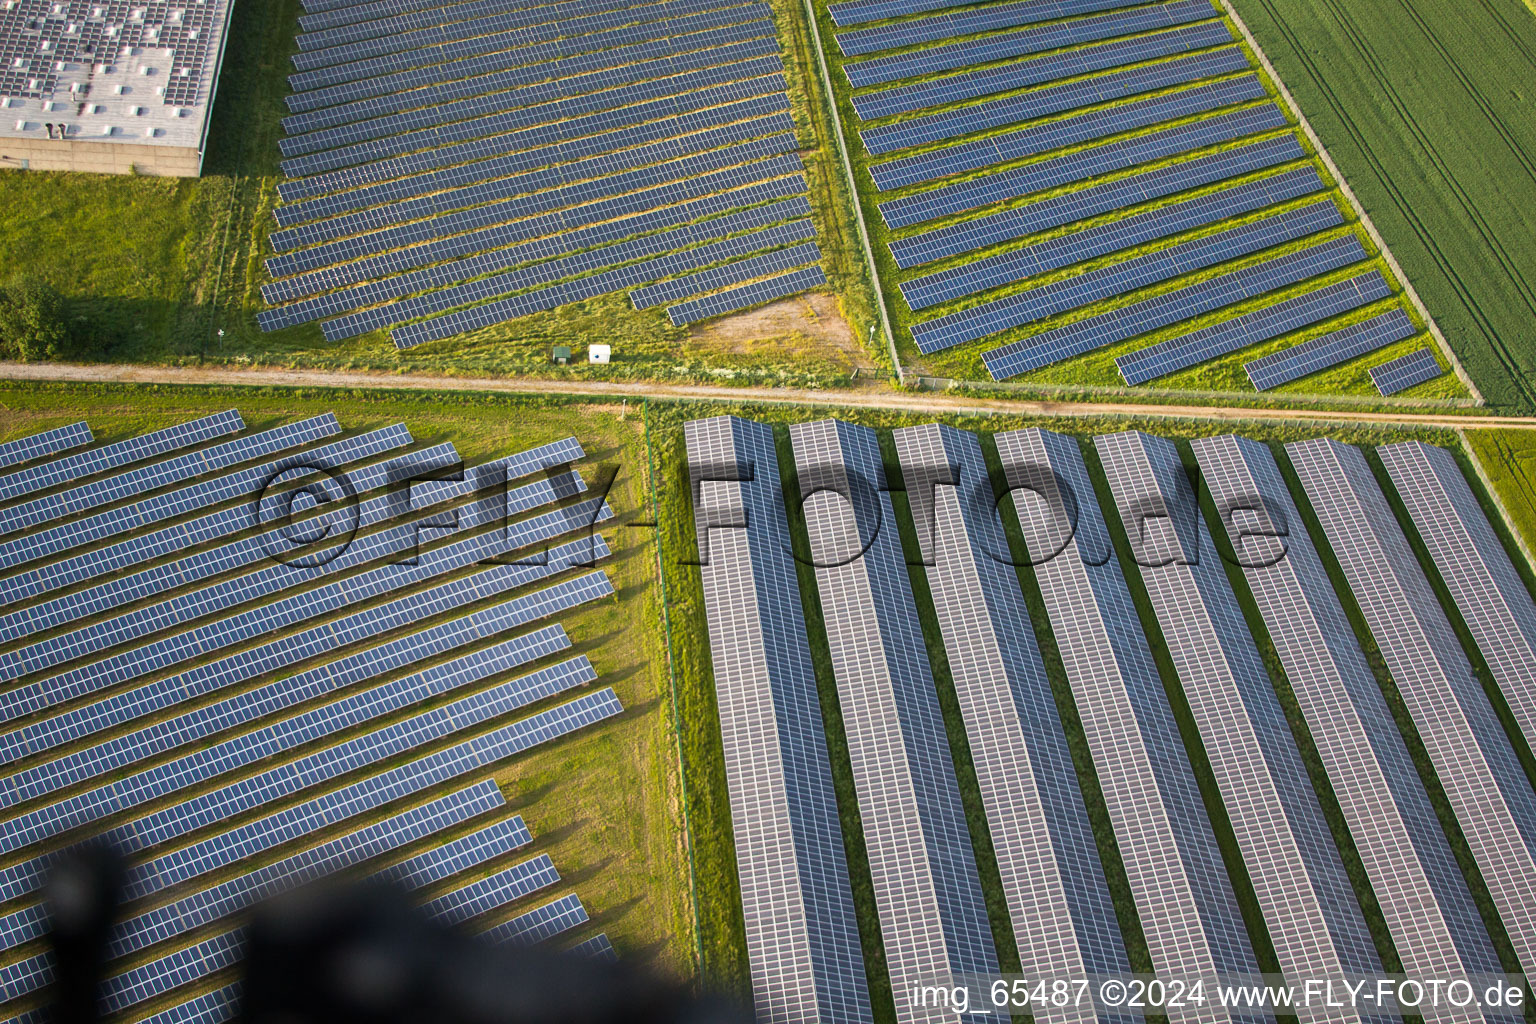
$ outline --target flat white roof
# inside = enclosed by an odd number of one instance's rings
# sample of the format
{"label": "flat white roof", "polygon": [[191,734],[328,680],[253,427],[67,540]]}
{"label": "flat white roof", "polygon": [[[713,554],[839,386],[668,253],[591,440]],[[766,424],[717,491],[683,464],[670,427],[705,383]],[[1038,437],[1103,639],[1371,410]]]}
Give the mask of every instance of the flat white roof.
{"label": "flat white roof", "polygon": [[50,123],[56,136],[75,141],[201,148],[233,0],[0,0],[0,138],[48,140]]}

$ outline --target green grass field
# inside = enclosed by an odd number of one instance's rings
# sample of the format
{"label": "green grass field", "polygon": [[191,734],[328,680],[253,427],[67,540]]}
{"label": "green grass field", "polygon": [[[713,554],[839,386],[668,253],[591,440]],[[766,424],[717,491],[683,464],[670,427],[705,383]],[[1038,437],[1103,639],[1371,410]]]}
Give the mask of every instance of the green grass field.
{"label": "green grass field", "polygon": [[[901,295],[898,282],[965,264],[980,255],[1007,252],[1119,217],[1113,213],[969,254],[905,270],[898,268],[887,247],[892,239],[963,221],[970,215],[953,215],[896,232],[886,227],[876,202],[922,191],[932,185],[911,186],[883,193],[876,191],[867,169],[874,161],[858,139],[859,120],[851,103],[851,92],[834,39],[837,28],[822,2],[817,7],[820,28],[847,137],[860,198],[903,362],[925,374],[962,380],[991,380],[981,357],[984,352],[1105,310],[1114,300],[1103,301],[937,353],[921,354],[913,341],[910,325],[974,305],[975,297],[939,304],[914,313]],[[1317,285],[1306,283],[1067,361],[1012,378],[1010,384],[1121,389],[1125,386],[1113,360],[1121,355],[1311,289]],[[1320,335],[1330,328],[1309,328],[1159,379],[1146,387],[1166,390],[1254,394],[1242,364]],[[1379,398],[1366,369],[1431,342],[1425,330],[1417,336],[1280,388],[1276,395],[1349,395],[1368,401]],[[1082,272],[1169,246],[1162,240],[1029,279],[1032,287],[1072,277]],[[1401,397],[1425,400],[1466,398],[1468,392],[1456,377],[1447,375],[1410,390]],[[1332,194],[1347,223],[1333,234],[1354,233],[1374,256],[1376,251],[1337,188]],[[1383,259],[1375,258],[1370,265],[1347,268],[1319,280],[1329,282],[1355,276],[1374,266],[1391,282],[1393,275]],[[1151,296],[1233,269],[1229,265],[1144,290]],[[1120,173],[1030,195],[1029,202],[1070,192],[1086,185],[1126,176]],[[1314,238],[1241,260],[1233,266],[1261,262],[1279,252],[1301,248]],[[1367,318],[1393,306],[1392,299],[1351,314],[1349,320]],[[985,294],[989,301],[1027,290],[1016,282]],[[1233,219],[1195,233],[1205,234],[1260,218],[1263,213]],[[945,183],[973,179],[996,171],[1001,165],[944,179]],[[1231,184],[1225,182],[1189,193],[1203,195]],[[1316,196],[1287,203],[1284,209],[1308,205]],[[1065,154],[1092,147],[1092,143],[1063,148]],[[1188,197],[1182,195],[1150,205],[1162,206]],[[1012,130],[1005,128],[979,134],[978,139]],[[1266,89],[1278,100],[1278,90],[1265,78]],[[1139,136],[1158,130],[1157,126],[1130,133]],[[1250,139],[1213,148],[1230,149]],[[1314,159],[1326,182],[1327,171]]]}
{"label": "green grass field", "polygon": [[1532,68],[1536,65],[1536,21],[1518,0],[1403,0],[1233,0],[1490,404],[1505,412],[1536,412],[1536,351],[1530,326],[1536,318],[1536,280],[1529,257],[1529,240],[1536,229],[1536,214],[1529,199],[1536,176],[1536,124],[1530,116]]}
{"label": "green grass field", "polygon": [[[787,300],[764,312],[743,314],[693,329],[672,327],[663,308],[635,312],[624,293],[603,296],[406,352],[396,350],[383,331],[336,344],[326,341],[315,323],[264,335],[256,326],[278,182],[282,118],[300,5],[298,0],[235,4],[230,40],[215,107],[203,178],[197,181],[19,172],[0,174],[0,202],[10,213],[0,221],[0,265],[46,280],[66,296],[90,358],[143,363],[221,362],[242,365],[388,370],[452,374],[665,379],[815,387],[843,385],[855,370],[877,371],[888,362],[878,348],[865,350],[874,310],[841,174],[832,173],[825,103],[814,75],[807,76],[809,32],[791,0],[775,0],[813,208],[833,295]],[[555,368],[548,359],[552,345],[570,345],[581,356],[592,341],[614,345],[612,366]]]}
{"label": "green grass field", "polygon": [[[651,408],[653,445],[658,461],[658,492],[664,564],[670,607],[672,648],[680,700],[687,796],[699,901],[700,939],[706,981],[740,997],[748,993],[745,953],[720,744],[702,596],[688,489],[681,425],[688,419],[731,413],[778,425],[822,415],[770,407],[696,403],[656,405]],[[1032,574],[1024,570],[1021,579],[1043,655],[1061,706],[1120,919],[1127,924],[1132,957],[1145,957],[1119,858],[1097,791],[1067,682]],[[992,415],[984,418],[946,417],[944,422],[985,435],[1035,425],[1079,436],[1086,443],[1090,435],[1134,428],[1183,440],[1212,433],[1207,423],[1057,420]],[[962,744],[954,744],[962,763],[957,766],[989,903],[995,920],[1003,906],[994,865],[990,860],[984,822]],[[1376,445],[1413,438],[1453,448],[1460,444],[1454,432],[1331,427],[1327,436],[1349,443]],[[1315,780],[1321,767],[1266,634],[1257,638]],[[862,877],[862,832],[848,840],[856,901],[868,941],[873,909],[870,892]],[[1304,425],[1246,424],[1232,428],[1278,447],[1286,442],[1317,436],[1319,430]],[[964,736],[936,635],[928,639],[951,739]],[[883,431],[931,418],[850,410],[842,417]],[[836,756],[840,733],[829,725],[840,800],[852,791],[845,761]],[[1356,858],[1345,857],[1365,907],[1375,905]],[[927,587],[920,572],[912,573],[919,611],[928,607]],[[1325,812],[1336,832],[1344,829],[1335,803],[1324,795]],[[1237,576],[1233,580],[1251,621],[1257,611]],[[1229,827],[1219,825],[1230,863],[1237,856]],[[898,516],[904,537],[911,532],[904,501],[898,500]],[[1098,486],[1106,487],[1090,445],[1085,447]],[[1162,666],[1171,694],[1179,690],[1170,665]],[[1367,635],[1361,637],[1378,670],[1384,671]],[[1386,937],[1381,920],[1370,918],[1378,939]],[[1135,568],[1120,551],[1122,564],[1134,582]],[[826,666],[818,664],[818,680],[827,691]],[[835,710],[835,697],[824,691],[823,706]],[[1023,543],[1011,523],[1008,529],[1014,547]],[[870,951],[867,962],[881,963],[879,951]],[[858,818],[843,806],[844,823]],[[1221,818],[1219,799],[1207,800]],[[1341,843],[1349,853],[1348,835],[1340,832]],[[1428,772],[1421,748],[1415,748]],[[1253,924],[1262,939],[1262,923]]]}
{"label": "green grass field", "polygon": [[[597,686],[613,686],[626,708],[624,714],[505,764],[494,771],[511,809],[522,815],[536,838],[516,859],[548,852],[563,879],[558,889],[517,906],[519,912],[570,891],[579,895],[593,917],[578,938],[606,930],[625,959],[681,980],[694,977],[694,948],[674,733],[652,530],[635,524],[650,521],[645,431],[639,407],[504,400],[489,396],[289,391],[0,385],[0,438],[7,439],[88,417],[99,442],[118,439],[227,408],[239,408],[253,430],[333,410],[348,433],[405,421],[420,445],[451,441],[468,461],[479,461],[575,434],[589,456],[579,467],[591,483],[605,466],[619,470],[608,498],[618,517],[602,531],[615,554],[603,564],[618,594],[558,617],[573,640],[573,649],[548,661],[586,654],[598,672]],[[205,877],[220,881],[249,869],[248,863]],[[215,927],[186,935],[189,942],[220,930]],[[463,881],[433,887],[430,895],[453,888]],[[461,783],[433,789],[431,797],[459,787]],[[517,715],[521,718],[555,702],[545,702]],[[141,960],[164,954],[170,947],[158,947]],[[285,846],[285,854],[313,844]],[[403,710],[384,722],[416,712]],[[345,781],[372,774],[366,769]]]}
{"label": "green grass field", "polygon": [[1528,550],[1536,551],[1536,439],[1528,432],[1516,430],[1474,430],[1467,433],[1469,444]]}

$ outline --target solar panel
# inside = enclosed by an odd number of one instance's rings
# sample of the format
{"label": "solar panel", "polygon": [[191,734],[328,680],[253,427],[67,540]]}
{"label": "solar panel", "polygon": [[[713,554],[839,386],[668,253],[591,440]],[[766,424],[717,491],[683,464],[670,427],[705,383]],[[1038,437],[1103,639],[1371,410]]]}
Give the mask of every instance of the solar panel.
{"label": "solar panel", "polygon": [[[508,317],[546,309],[666,276],[711,265],[722,259],[746,255],[760,249],[814,238],[814,226],[807,219],[779,224],[786,216],[805,216],[810,213],[808,203],[796,198],[477,279],[387,305],[341,316],[323,328],[329,340],[350,337],[419,317],[446,311],[513,291],[546,285],[535,291],[507,300]],[[342,312],[358,304],[361,298],[388,299],[391,293],[421,291],[411,284],[441,284],[435,271],[407,275],[356,290],[361,294],[335,293],[314,300],[315,304],[331,299],[321,314],[314,304],[305,307],[304,314],[328,315],[330,311]],[[445,273],[456,280],[475,267],[497,270],[502,251],[464,261]],[[749,228],[747,234],[718,241],[706,241]],[[636,258],[649,257],[641,262],[614,267]],[[398,289],[382,287],[394,282],[402,282]]]}
{"label": "solar panel", "polygon": [[302,22],[295,41],[300,51],[316,51],[334,47],[341,48],[353,43],[466,21],[488,15],[497,15],[498,24],[523,26],[543,24],[576,15],[624,8],[632,0],[588,0],[529,6],[525,0],[459,0],[424,11],[408,10],[386,12],[374,18],[309,30]]}
{"label": "solar panel", "polygon": [[820,260],[821,254],[818,246],[814,242],[780,250],[671,280],[632,292],[630,296],[635,309],[642,309],[669,302],[702,294],[731,285],[802,266]]}
{"label": "solar panel", "polygon": [[[1117,40],[921,82],[852,96],[856,115],[868,121],[1171,56],[1203,48],[1232,43],[1233,37],[1223,22],[1211,22],[1153,35]],[[982,40],[900,55],[849,68],[850,78],[860,77],[860,85],[888,81],[916,74],[926,75],[1035,51],[1032,40],[989,37]],[[1203,18],[1211,12],[1207,0],[1190,0],[1185,9],[1204,8]],[[1169,9],[1161,4],[1149,9],[1155,12]]]}
{"label": "solar panel", "polygon": [[801,293],[827,284],[824,270],[817,265],[682,303],[668,308],[667,312],[674,326],[680,326],[747,309]]}
{"label": "solar panel", "polygon": [[1380,447],[1378,452],[1441,578],[1528,743],[1536,736],[1536,654],[1536,604],[1451,452],[1415,441]]}
{"label": "solar panel", "polygon": [[913,336],[922,352],[936,351],[1028,323],[1270,248],[1343,224],[1343,218],[1331,198],[1315,204],[1262,219],[1070,277],[912,326]]}
{"label": "solar panel", "polygon": [[723,746],[723,753],[743,907],[748,965],[755,1002],[787,1020],[832,1019],[869,1022],[872,1018],[818,696],[806,636],[772,431],[769,427],[730,417],[687,422],[684,429]]}
{"label": "solar panel", "polygon": [[[544,239],[532,244],[555,252],[576,251],[589,244],[616,238],[627,238],[645,229],[679,224],[746,206],[750,203],[803,195],[807,188],[803,174],[779,179],[673,206],[666,207],[623,221],[596,226],[592,231],[573,231],[554,240]],[[524,299],[510,299],[461,311],[397,329],[394,333],[395,345],[402,348],[497,324],[509,318],[539,309],[545,303]]]}
{"label": "solar panel", "polygon": [[1288,444],[1286,450],[1429,757],[1522,967],[1529,974],[1536,966],[1536,904],[1528,898],[1536,879],[1536,795],[1428,580],[1360,450],[1326,439]]}
{"label": "solar panel", "polygon": [[1318,338],[1245,364],[1244,368],[1255,388],[1262,391],[1286,384],[1417,334],[1417,329],[1405,311],[1399,308],[1361,322],[1328,333]]}
{"label": "solar panel", "polygon": [[572,947],[569,951],[573,954],[586,957],[600,962],[613,963],[618,962],[618,955],[605,933],[600,933]]}
{"label": "solar panel", "polygon": [[[622,708],[610,688],[568,702],[347,786],[247,823],[229,831],[129,868],[125,891],[136,899],[156,892],[435,785],[440,785],[621,712]],[[167,820],[162,812],[153,823],[153,831],[126,836],[126,827],[114,830],[106,837],[136,851],[153,846],[198,827]],[[4,869],[0,889],[8,899],[37,889],[48,864],[42,857]]]}
{"label": "solar panel", "polygon": [[[1068,0],[1058,4],[1014,3],[971,9],[956,13],[839,33],[836,39],[843,56],[857,56],[889,49],[1032,24],[1040,21],[1128,6],[1132,0]],[[1138,11],[1129,16],[1121,14],[1105,17],[1082,17],[1029,31],[1041,40],[1036,50],[1050,49],[1113,35],[1120,35],[1169,23],[1161,20],[1146,20],[1149,11]],[[1107,20],[1113,27],[1099,28]],[[858,68],[859,64],[846,64],[846,68]],[[1162,7],[1177,7],[1181,4],[1167,4]]]}
{"label": "solar panel", "polygon": [[[1154,970],[1162,976],[1207,977],[1217,973],[1248,974],[1257,967],[1233,889],[1164,687],[1113,546],[1079,444],[1075,439],[1039,429],[997,435],[997,453],[1081,721]],[[984,463],[973,471],[985,475]]]}
{"label": "solar panel", "polygon": [[[1269,675],[1199,508],[1196,494],[1174,441],[1131,432],[1094,438],[1106,476],[1145,588],[1240,850],[1281,971],[1286,977],[1339,979],[1380,973],[1383,969],[1361,909]],[[1360,1013],[1346,1009],[1337,1015],[1344,1020],[1362,1021]]]}
{"label": "solar panel", "polygon": [[1084,229],[959,266],[900,282],[902,294],[911,309],[916,310],[1028,278],[1110,253],[1257,211],[1265,207],[1315,193],[1324,187],[1315,168],[1308,166]]}
{"label": "solar panel", "polygon": [[239,1012],[239,984],[230,984],[140,1020],[137,1024],[225,1024],[236,1019]]}
{"label": "solar panel", "polygon": [[1373,382],[1383,396],[1393,395],[1440,376],[1444,373],[1433,351],[1425,348],[1372,368],[1369,372]]}
{"label": "solar panel", "polygon": [[[1059,715],[1014,571],[997,556],[1007,547],[990,493],[981,446],[975,436],[942,426],[897,429],[894,436],[906,488],[990,834],[994,837],[1000,879],[1023,971],[1033,977],[1065,977],[1126,971],[1127,960]],[[906,560],[888,524],[879,534],[892,537],[884,571],[906,572]],[[870,475],[860,489],[879,486],[881,477]],[[1062,1019],[1092,1020],[1094,1015],[1066,1013]],[[915,654],[927,661],[919,634]],[[893,977],[893,986],[904,992],[909,987]],[[873,452],[871,470],[879,467],[879,452]],[[844,714],[850,729],[857,719]]]}
{"label": "solar panel", "polygon": [[1193,441],[1202,475],[1311,734],[1405,971],[1422,977],[1462,977],[1497,971],[1498,958],[1402,737],[1268,446],[1248,439],[1230,436]]}
{"label": "solar panel", "polygon": [[1367,258],[1357,238],[1351,233],[1263,262],[1232,271],[1060,327],[986,353],[983,358],[995,379],[1001,379],[1087,352],[1330,272]]}
{"label": "solar panel", "polygon": [[83,421],[0,444],[0,468],[8,468],[50,455],[93,443],[94,437],[87,423]]}
{"label": "solar panel", "polygon": [[[843,2],[830,4],[827,10],[837,25],[841,26],[896,17],[903,15],[963,6],[963,0],[847,0]],[[1050,12],[1054,12],[1059,6],[1059,0],[1033,0],[1034,4]],[[1047,13],[1042,17],[1052,17],[1055,13]]]}
{"label": "solar panel", "polygon": [[1272,103],[1095,147],[885,201],[879,208],[889,228],[900,228],[1005,201],[1047,189],[1100,176],[1197,149],[1288,126],[1285,116]]}
{"label": "solar panel", "polygon": [[890,243],[890,252],[902,269],[1007,241],[1131,205],[1140,203],[1306,157],[1294,135],[1285,135],[1202,156],[1175,165],[1158,168],[1080,190],[897,239]]}
{"label": "solar panel", "polygon": [[544,906],[481,932],[482,939],[498,944],[529,945],[544,941],[587,922],[590,918],[576,895],[569,895]]}
{"label": "solar panel", "polygon": [[833,420],[791,425],[790,434],[831,663],[848,738],[854,786],[864,830],[891,989],[904,992],[920,981],[952,986],[961,976],[995,974],[998,962],[947,737],[899,536],[889,527],[895,519],[875,430]]}
{"label": "solar panel", "polygon": [[1184,90],[1056,119],[1030,127],[1012,130],[974,141],[909,155],[870,165],[869,172],[879,190],[885,191],[1028,157],[1061,147],[1086,142],[1235,104],[1265,98],[1264,88],[1255,75],[1248,75],[1195,86]]}
{"label": "solar panel", "polygon": [[376,872],[370,877],[374,880],[404,885],[410,888],[423,888],[524,847],[532,842],[532,837],[520,815],[496,822],[460,838],[431,848],[416,856]]}
{"label": "solar panel", "polygon": [[862,130],[860,136],[870,155],[880,155],[902,149],[997,128],[1093,104],[1105,102],[1231,72],[1250,70],[1249,60],[1239,47],[1226,48],[1077,81],[1035,89],[1021,94],[913,118]]}
{"label": "solar panel", "polygon": [[503,870],[449,892],[427,903],[422,908],[430,920],[443,925],[457,925],[501,907],[532,893],[553,885],[559,881],[559,875],[547,853]]}
{"label": "solar panel", "polygon": [[1128,384],[1139,384],[1282,335],[1390,297],[1393,291],[1378,270],[1365,275],[1339,282],[1118,358],[1117,367]]}
{"label": "solar panel", "polygon": [[17,471],[0,478],[0,500],[8,500],[115,469],[243,430],[245,425],[237,410],[228,410],[220,413]]}

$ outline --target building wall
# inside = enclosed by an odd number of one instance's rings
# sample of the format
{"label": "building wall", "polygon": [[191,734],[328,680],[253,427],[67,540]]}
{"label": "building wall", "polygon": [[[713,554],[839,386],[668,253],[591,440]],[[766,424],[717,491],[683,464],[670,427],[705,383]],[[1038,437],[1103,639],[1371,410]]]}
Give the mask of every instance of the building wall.
{"label": "building wall", "polygon": [[201,173],[198,149],[92,141],[0,138],[0,168],[115,174],[137,173],[151,176],[196,177]]}

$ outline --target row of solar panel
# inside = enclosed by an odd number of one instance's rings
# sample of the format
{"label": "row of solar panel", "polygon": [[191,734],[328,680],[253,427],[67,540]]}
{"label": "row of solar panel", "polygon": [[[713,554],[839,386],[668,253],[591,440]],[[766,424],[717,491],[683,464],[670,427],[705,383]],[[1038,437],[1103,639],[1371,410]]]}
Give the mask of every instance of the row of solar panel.
{"label": "row of solar panel", "polygon": [[493,15],[501,25],[518,27],[555,22],[580,14],[622,9],[633,5],[631,0],[566,0],[554,4],[529,7],[520,0],[464,0],[425,11],[391,12],[378,17],[317,30],[301,29],[295,41],[300,51],[317,51],[388,36],[395,36],[421,29],[431,29]]}
{"label": "row of solar panel", "polygon": [[[836,38],[844,57],[860,56],[880,51],[1012,28],[1075,15],[1087,15],[1132,5],[1133,0],[1066,0],[1048,5],[1033,3],[1009,3],[975,8],[962,12],[839,33]],[[1083,34],[1086,28],[1103,20],[1095,17],[1077,17],[1032,31],[1045,37],[1038,49],[1050,49],[1103,37]],[[1111,34],[1127,34],[1140,26],[1155,27],[1169,22],[1135,20],[1146,15],[1130,15],[1129,26]],[[844,66],[850,69],[860,66],[853,64]],[[966,63],[982,63],[979,59]]]}
{"label": "row of solar panel", "polygon": [[8,468],[63,451],[90,444],[95,440],[87,423],[82,421],[0,444],[0,468]]}
{"label": "row of solar panel", "polygon": [[806,292],[827,283],[825,273],[820,264],[797,270],[765,280],[720,292],[669,307],[667,311],[672,324],[681,326],[761,305],[768,302]]}
{"label": "row of solar panel", "polygon": [[1374,384],[1383,396],[1390,396],[1436,378],[1444,373],[1433,350],[1425,348],[1370,369],[1370,375]]}
{"label": "row of solar panel", "polygon": [[281,122],[286,134],[296,135],[407,110],[434,102],[437,98],[458,99],[491,91],[567,79],[720,45],[724,46],[774,34],[771,20],[759,19],[709,29],[541,63],[528,63],[519,51],[487,55],[394,76],[387,89],[378,79],[367,80],[360,86],[338,86],[336,105],[289,115]]}
{"label": "row of solar panel", "polygon": [[[797,220],[684,250],[671,252],[682,233],[709,237],[723,233],[720,222],[663,233],[672,237],[654,236],[613,247],[611,251],[594,250],[508,274],[483,279],[337,319],[324,325],[327,339],[341,338],[416,317],[439,314],[467,303],[492,299],[542,281],[566,277],[573,266],[597,270],[614,262],[619,249],[663,251],[666,255],[541,287],[501,301],[496,308],[504,319],[552,309],[569,303],[653,281],[768,248],[814,238],[814,227],[809,220]],[[791,200],[743,213],[761,221],[777,220],[788,212],[802,217],[809,212],[801,200]]]}
{"label": "row of solar panel", "polygon": [[[852,102],[859,117],[867,121],[994,94],[1231,43],[1234,39],[1223,22],[1208,22],[1152,35],[1118,39],[1060,53],[1038,56],[1017,62],[855,95]],[[899,67],[870,68],[863,77],[882,81],[881,71],[900,78],[963,67],[993,58],[992,54],[975,52],[982,44],[969,44],[871,62]],[[1211,10],[1206,0],[1191,0],[1207,13]],[[987,50],[1006,50],[999,43],[991,42]],[[1107,34],[1115,35],[1117,26],[1106,25]],[[858,65],[849,70],[851,78],[858,72]],[[1152,10],[1166,9],[1155,5]]]}

